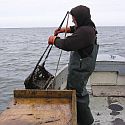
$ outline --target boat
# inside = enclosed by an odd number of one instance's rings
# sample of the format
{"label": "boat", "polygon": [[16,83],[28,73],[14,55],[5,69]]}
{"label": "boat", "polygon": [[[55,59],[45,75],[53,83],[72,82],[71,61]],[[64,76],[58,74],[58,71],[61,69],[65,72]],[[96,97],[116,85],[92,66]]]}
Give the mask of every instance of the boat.
{"label": "boat", "polygon": [[[10,106],[2,113],[0,115],[0,125],[10,125],[8,124],[17,125],[30,125],[28,124],[37,125],[45,124],[52,125],[77,125],[76,118],[76,96],[75,91],[69,90],[65,90],[67,81],[68,67],[68,65],[66,65],[60,70],[59,70],[54,80],[55,87],[54,90],[14,90],[14,97],[12,101]],[[87,89],[90,95],[90,107],[95,120],[93,124],[94,125],[125,125],[125,58],[118,55],[99,54],[97,58],[95,70],[94,71],[88,80]],[[67,116],[71,116],[70,117],[67,122]],[[59,108],[60,106],[59,105],[64,108]],[[65,113],[69,113],[65,115]],[[42,108],[44,107],[45,109]],[[59,118],[57,117],[60,116]]]}
{"label": "boat", "polygon": [[[90,107],[95,120],[93,124],[94,125],[125,125],[125,58],[118,55],[99,54],[97,57],[97,59],[95,69],[91,76],[90,77],[87,84],[87,89],[90,95]],[[56,89],[65,89],[67,80],[66,82],[68,71],[68,65],[66,65],[56,74],[58,74],[56,77]]]}

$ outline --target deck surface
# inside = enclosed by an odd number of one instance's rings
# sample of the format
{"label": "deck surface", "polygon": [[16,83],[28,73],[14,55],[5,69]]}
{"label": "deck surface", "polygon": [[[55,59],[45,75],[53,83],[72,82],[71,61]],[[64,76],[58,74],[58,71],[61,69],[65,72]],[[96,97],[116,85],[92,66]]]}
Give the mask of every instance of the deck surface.
{"label": "deck surface", "polygon": [[20,99],[15,101],[18,101],[12,104],[11,104],[10,108],[8,107],[6,111],[1,114],[0,121],[0,125],[10,125],[11,122],[11,125],[45,125],[43,124],[52,125],[71,125],[70,120],[71,122],[71,102],[67,99],[59,99],[61,100],[53,99],[42,99],[38,98],[36,99]]}
{"label": "deck surface", "polygon": [[[19,99],[17,98],[11,102],[10,107],[6,107],[8,108],[1,114],[0,115],[0,125],[11,125],[9,124],[16,125],[72,125],[71,121],[72,117],[71,110],[71,100],[70,100],[67,98],[63,98],[59,99],[55,98],[30,98],[32,99],[23,98]],[[93,124],[94,125],[125,125],[125,97],[93,97],[91,94],[90,97],[90,107],[95,120]]]}
{"label": "deck surface", "polygon": [[125,97],[96,97],[90,96],[90,107],[92,111],[92,113],[94,117],[95,121],[93,125],[125,125]]}
{"label": "deck surface", "polygon": [[76,125],[76,117],[75,115],[76,111],[74,110],[75,108],[76,107],[74,102],[76,102],[76,100],[72,100],[76,98],[72,97],[75,93],[71,91],[43,91],[22,90],[20,91],[15,91],[14,94],[15,98],[12,101],[10,105],[5,111],[0,114],[0,125]]}

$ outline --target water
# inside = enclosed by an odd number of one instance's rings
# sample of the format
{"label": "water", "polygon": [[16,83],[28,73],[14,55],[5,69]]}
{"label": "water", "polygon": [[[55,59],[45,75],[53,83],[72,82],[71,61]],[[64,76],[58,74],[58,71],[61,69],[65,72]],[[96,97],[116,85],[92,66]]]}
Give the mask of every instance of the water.
{"label": "water", "polygon": [[[0,29],[0,112],[4,110],[13,96],[13,90],[18,88],[19,89],[25,88],[24,87],[24,83],[23,85],[24,80],[32,71],[48,44],[47,45],[48,36],[52,35],[55,28],[17,28],[13,29],[9,28],[11,29]],[[115,54],[123,56],[125,56],[125,27],[98,27],[98,42],[100,45],[99,53],[111,54]],[[46,63],[46,69],[53,74],[55,74],[55,71],[60,52],[60,50],[54,47],[53,48]],[[63,66],[68,63],[69,56],[69,52],[65,52],[63,51],[59,67],[59,69]]]}

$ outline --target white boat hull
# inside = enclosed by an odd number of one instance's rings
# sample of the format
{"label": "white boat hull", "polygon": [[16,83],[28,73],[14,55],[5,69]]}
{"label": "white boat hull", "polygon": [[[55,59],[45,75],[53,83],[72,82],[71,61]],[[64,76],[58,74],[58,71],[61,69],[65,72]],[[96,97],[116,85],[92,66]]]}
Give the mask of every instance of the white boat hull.
{"label": "white boat hull", "polygon": [[[94,125],[125,125],[125,58],[115,55],[99,55],[97,59],[95,70],[88,80],[87,88],[90,94],[90,108],[91,106],[92,113],[95,119]],[[56,89],[64,89],[66,88],[68,69],[68,65],[67,65],[63,67],[58,73],[55,80]]]}

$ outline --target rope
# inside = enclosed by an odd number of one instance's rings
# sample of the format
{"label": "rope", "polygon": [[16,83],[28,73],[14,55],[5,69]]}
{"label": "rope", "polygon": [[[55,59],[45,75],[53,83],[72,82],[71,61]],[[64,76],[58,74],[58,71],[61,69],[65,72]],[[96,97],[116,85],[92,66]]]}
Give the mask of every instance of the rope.
{"label": "rope", "polygon": [[[62,49],[59,56],[59,58],[57,64],[55,75],[53,80],[53,82],[50,82],[46,88],[46,91],[52,83],[54,89],[54,85],[55,85],[56,81],[55,82],[56,75],[58,70],[58,66],[59,66],[60,60],[61,59],[61,55],[62,55]],[[68,22],[69,22],[69,11],[67,11],[67,13],[65,17],[66,18],[66,16],[67,16],[67,23],[66,22],[65,39],[67,34]],[[64,22],[64,20],[63,21]],[[68,15],[68,16],[67,16]],[[59,28],[58,28],[59,29]],[[54,83],[54,84],[53,84]]]}
{"label": "rope", "polygon": [[53,46],[52,44],[51,47],[50,47],[46,56],[43,62],[44,65],[48,57]]}
{"label": "rope", "polygon": [[[40,58],[35,67],[31,75],[31,80],[37,68],[43,57],[48,49],[50,45],[48,45],[45,50],[43,54]],[[68,10],[63,20],[58,28],[59,30],[61,28],[64,22],[66,17],[68,16],[66,15],[70,12]],[[49,50],[47,54],[43,63],[44,66],[45,62],[47,59],[51,50],[53,45],[52,45]]]}
{"label": "rope", "polygon": [[[58,30],[60,30],[67,16],[68,14],[69,16],[69,12],[68,10],[63,20],[58,28]],[[53,46],[52,44],[47,54],[43,63],[45,64],[46,61],[52,48]]]}
{"label": "rope", "polygon": [[48,45],[45,50],[43,54],[37,63],[31,75],[31,80],[33,76],[35,71],[37,68],[43,57],[48,49],[50,45]]}
{"label": "rope", "polygon": [[[62,54],[62,50],[61,50],[58,61],[56,70],[55,74],[55,78],[58,70],[58,69],[60,61]],[[68,25],[69,19],[69,13],[68,13],[66,25],[65,36],[64,38],[66,38]]]}

